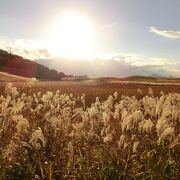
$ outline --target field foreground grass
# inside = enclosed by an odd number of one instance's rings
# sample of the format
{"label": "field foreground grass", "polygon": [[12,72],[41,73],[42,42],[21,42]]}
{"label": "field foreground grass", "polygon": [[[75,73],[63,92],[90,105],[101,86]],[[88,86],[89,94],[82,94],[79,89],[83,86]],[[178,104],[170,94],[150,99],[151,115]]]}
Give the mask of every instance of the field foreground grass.
{"label": "field foreground grass", "polygon": [[[27,84],[28,80],[24,81],[25,82],[14,81],[10,82],[17,87],[19,92],[21,93],[26,92],[26,94],[31,95],[40,91],[44,93],[48,91],[56,92],[58,89],[61,93],[65,93],[69,94],[72,93],[77,96],[80,96],[85,93],[86,95],[86,104],[89,105],[94,102],[96,97],[98,96],[102,102],[103,101],[109,96],[109,95],[115,93],[113,92],[118,92],[119,95],[136,96],[138,99],[143,97],[148,94],[150,87],[153,91],[154,96],[161,96],[160,92],[162,91],[166,94],[171,93],[180,93],[180,84],[178,80],[176,83],[167,81],[164,80],[164,83],[151,82],[139,81],[136,78],[136,82],[132,81],[115,81],[115,79],[106,80],[102,79],[96,80],[95,78],[95,80],[73,81],[39,81],[33,82],[33,87],[29,89],[26,91],[27,88],[25,88]],[[4,93],[4,89],[7,83],[8,82],[0,82],[0,91],[3,95]],[[138,92],[138,90],[139,89],[142,91]]]}
{"label": "field foreground grass", "polygon": [[33,82],[29,81],[25,83],[21,82],[9,83],[1,83],[0,110],[0,179],[92,179],[178,179],[180,167],[180,90],[178,85],[155,85],[94,82]]}

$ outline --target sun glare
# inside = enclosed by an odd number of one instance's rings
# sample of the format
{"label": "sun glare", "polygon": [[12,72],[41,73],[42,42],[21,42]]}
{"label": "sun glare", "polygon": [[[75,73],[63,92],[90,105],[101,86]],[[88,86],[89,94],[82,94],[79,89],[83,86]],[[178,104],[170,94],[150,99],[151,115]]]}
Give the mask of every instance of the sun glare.
{"label": "sun glare", "polygon": [[67,13],[63,15],[54,23],[51,34],[51,37],[50,50],[53,55],[58,56],[72,57],[75,58],[84,57],[89,58],[93,56],[94,52],[94,42],[95,34],[93,26],[91,22],[88,18],[78,14],[73,14]]}

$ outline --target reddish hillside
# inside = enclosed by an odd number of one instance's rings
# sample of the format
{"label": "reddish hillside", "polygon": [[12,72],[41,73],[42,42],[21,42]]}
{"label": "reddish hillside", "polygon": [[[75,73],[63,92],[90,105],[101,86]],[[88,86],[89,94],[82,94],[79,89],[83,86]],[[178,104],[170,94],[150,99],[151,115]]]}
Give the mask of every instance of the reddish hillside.
{"label": "reddish hillside", "polygon": [[5,72],[16,75],[30,78],[32,77],[36,77],[37,79],[46,80],[60,80],[63,76],[64,78],[65,74],[61,72],[59,73],[55,70],[50,69],[44,66],[33,61],[27,60],[28,59],[23,59],[21,56],[15,55],[12,54],[2,50],[0,50],[0,71]]}

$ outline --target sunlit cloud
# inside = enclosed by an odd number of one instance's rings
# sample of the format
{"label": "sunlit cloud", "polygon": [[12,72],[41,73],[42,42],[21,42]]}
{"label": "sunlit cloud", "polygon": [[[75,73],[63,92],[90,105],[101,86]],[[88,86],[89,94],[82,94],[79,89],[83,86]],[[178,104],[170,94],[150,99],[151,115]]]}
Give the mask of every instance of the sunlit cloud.
{"label": "sunlit cloud", "polygon": [[111,56],[111,58],[109,54],[109,60],[107,55],[105,59],[100,57],[91,61],[83,60],[85,59],[76,60],[75,64],[73,59],[53,59],[53,61],[51,61],[51,67],[64,72],[67,74],[82,75],[86,74],[90,76],[101,77],[105,76],[114,77],[123,77],[137,75],[148,76],[152,76],[154,75],[170,77],[170,76],[179,77],[180,77],[180,61],[174,59],[164,58],[155,57],[149,58],[144,58],[137,55],[127,54],[121,54],[117,55],[117,53],[115,56]]}
{"label": "sunlit cloud", "polygon": [[151,27],[149,28],[150,32],[152,32],[156,34],[167,38],[176,39],[180,39],[180,31],[166,30],[160,30],[155,27]]}
{"label": "sunlit cloud", "polygon": [[33,60],[35,59],[44,58],[50,58],[50,54],[48,50],[45,46],[43,42],[39,42],[30,40],[18,39],[11,39],[7,37],[0,36],[0,49],[2,49],[11,53],[22,56],[22,57]]}
{"label": "sunlit cloud", "polygon": [[[142,57],[139,55],[134,54],[112,53],[100,54],[96,58],[89,60],[81,58],[82,59],[68,58],[55,58],[49,53],[48,48],[45,47],[45,43],[28,40],[18,39],[11,39],[4,37],[0,37],[0,48],[7,51],[24,57],[25,58],[33,60],[37,60],[37,62],[49,67],[57,70],[62,71],[67,74],[82,75],[86,74],[89,76],[94,76],[98,77],[102,76],[121,77],[136,75],[148,76],[157,75],[170,77],[168,76],[180,77],[180,60],[163,57]],[[47,59],[52,59],[52,61],[47,61]]]}

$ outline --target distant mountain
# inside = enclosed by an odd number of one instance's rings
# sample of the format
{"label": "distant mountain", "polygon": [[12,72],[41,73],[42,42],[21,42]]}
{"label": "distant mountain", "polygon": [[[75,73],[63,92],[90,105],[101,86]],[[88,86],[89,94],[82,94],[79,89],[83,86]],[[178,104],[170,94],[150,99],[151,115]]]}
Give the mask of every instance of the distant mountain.
{"label": "distant mountain", "polygon": [[62,72],[57,72],[57,71],[53,69],[49,69],[49,68],[36,62],[26,59],[25,59],[20,56],[9,53],[6,51],[0,49],[0,71],[9,73],[10,74],[16,75],[29,78],[34,77],[40,80],[62,80],[60,79],[67,76]]}

